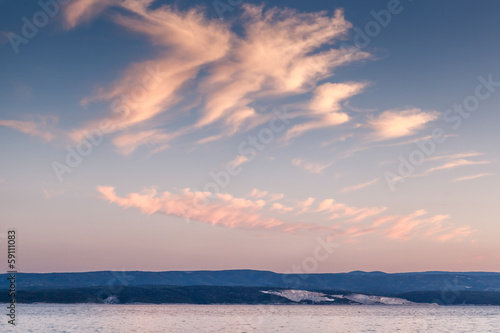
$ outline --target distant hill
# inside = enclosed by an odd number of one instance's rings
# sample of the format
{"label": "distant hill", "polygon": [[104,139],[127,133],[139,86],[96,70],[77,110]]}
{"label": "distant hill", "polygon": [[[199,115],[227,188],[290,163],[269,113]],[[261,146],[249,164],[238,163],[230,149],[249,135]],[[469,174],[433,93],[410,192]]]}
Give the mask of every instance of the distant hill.
{"label": "distant hill", "polygon": [[[381,272],[366,272],[358,271],[347,273],[323,274],[281,274],[268,271],[246,270],[225,270],[221,271],[178,271],[156,272],[132,271],[121,272],[109,271],[74,273],[17,273],[17,290],[39,290],[109,286],[209,286],[232,287],[265,287],[310,290],[334,290],[383,295],[394,295],[418,291],[452,291],[456,290],[500,292],[500,273],[482,272],[433,272],[399,273],[389,274]],[[7,274],[0,274],[0,288],[5,290],[8,285]]]}
{"label": "distant hill", "polygon": [[[311,291],[269,288],[247,287],[197,286],[129,286],[118,288],[96,287],[56,289],[45,289],[21,290],[16,293],[16,303],[58,303],[62,304],[79,303],[124,304],[135,304],[139,303],[154,304],[283,304],[351,305],[367,304],[382,305],[387,304],[394,305],[407,305],[414,306],[420,303],[446,305],[500,305],[500,292],[478,291],[464,291],[443,293],[442,291],[418,291],[400,294],[389,297],[385,295],[371,296],[362,294],[339,291]],[[7,293],[0,293],[0,303],[6,303],[10,300]]]}
{"label": "distant hill", "polygon": [[[97,303],[120,304],[146,303],[155,304],[274,304],[289,304],[293,302],[285,298],[260,292],[260,288],[244,287],[193,286],[131,286],[111,291],[101,287],[73,288],[64,289],[32,290],[26,290],[18,292],[15,300],[19,303],[60,303],[64,304],[77,303]],[[8,302],[7,294],[0,294],[0,302]]]}

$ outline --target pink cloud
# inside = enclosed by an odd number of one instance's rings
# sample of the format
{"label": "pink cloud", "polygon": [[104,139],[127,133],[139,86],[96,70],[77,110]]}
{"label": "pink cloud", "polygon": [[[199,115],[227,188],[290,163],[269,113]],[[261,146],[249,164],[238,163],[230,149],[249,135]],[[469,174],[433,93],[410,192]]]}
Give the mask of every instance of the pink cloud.
{"label": "pink cloud", "polygon": [[[286,135],[295,136],[307,130],[343,123],[349,119],[347,114],[338,112],[339,102],[361,91],[365,83],[327,83],[317,87],[319,81],[331,76],[335,68],[370,57],[369,53],[354,49],[335,49],[331,45],[345,37],[352,25],[345,19],[342,11],[338,9],[332,17],[324,13],[301,13],[294,10],[273,8],[264,11],[262,7],[247,4],[243,6],[241,21],[245,34],[235,34],[227,23],[216,20],[207,19],[199,8],[181,11],[166,5],[151,9],[152,0],[81,0],[70,3],[65,10],[66,25],[71,28],[95,17],[108,8],[112,18],[118,24],[129,30],[147,37],[159,50],[155,57],[129,66],[118,80],[81,101],[83,105],[95,101],[108,101],[113,111],[106,116],[74,129],[69,134],[74,141],[81,141],[86,133],[99,128],[102,119],[108,120],[111,126],[110,133],[126,130],[134,126],[141,126],[141,133],[120,138],[114,141],[118,143],[129,142],[128,146],[117,147],[120,152],[128,154],[141,145],[152,143],[143,137],[144,131],[153,130],[166,121],[177,118],[189,110],[179,110],[178,104],[186,97],[181,91],[190,88],[201,97],[191,107],[199,107],[193,123],[187,125],[176,134],[182,135],[210,126],[218,128],[218,133],[198,140],[200,144],[211,142],[260,125],[272,118],[273,114],[264,108],[255,109],[252,105],[261,101],[267,102],[288,95],[295,95],[314,91],[314,97],[310,104],[311,112],[304,124],[299,124]],[[205,71],[204,79],[197,83],[193,82],[203,67]],[[161,114],[161,121],[152,122],[153,118],[158,119]],[[151,78],[152,71],[158,73]]]}
{"label": "pink cloud", "polygon": [[45,199],[49,199],[63,194],[66,191],[63,189],[44,189],[43,192]]}
{"label": "pink cloud", "polygon": [[376,183],[381,179],[379,177],[368,182],[348,187],[343,188],[341,191],[342,192],[351,192],[359,190],[372,185]]}
{"label": "pink cloud", "polygon": [[156,190],[152,189],[145,190],[139,193],[132,193],[125,197],[120,197],[116,195],[114,187],[99,186],[98,190],[104,199],[125,208],[136,208],[147,214],[157,213],[184,218],[192,219],[198,221],[215,225],[220,225],[228,227],[257,228],[273,228],[284,224],[285,223],[277,219],[264,217],[255,212],[255,208],[261,205],[258,203],[253,203],[247,200],[235,198],[229,195],[219,195],[219,200],[205,204],[201,202],[206,194],[199,192],[193,192],[186,190],[181,194],[174,194],[169,192],[165,192],[159,195]]}
{"label": "pink cloud", "polygon": [[464,159],[458,159],[446,163],[440,166],[431,168],[429,169],[425,172],[426,174],[435,171],[441,170],[450,169],[462,166],[470,165],[474,165],[491,164],[491,162],[489,161],[472,161]]}
{"label": "pink cloud", "polygon": [[329,163],[309,162],[302,159],[297,158],[292,160],[292,165],[293,165],[302,169],[312,174],[322,174],[324,170],[332,165],[334,163]]}
{"label": "pink cloud", "polygon": [[309,211],[311,207],[315,200],[315,198],[311,197],[309,197],[309,198],[305,200],[300,202],[296,205],[297,207],[297,213],[295,214],[299,214],[304,213]]}
{"label": "pink cloud", "polygon": [[[336,11],[334,17],[329,17],[323,13],[301,13],[289,9],[281,10],[274,8],[264,12],[262,6],[244,5],[243,25],[246,33],[245,39],[237,39],[229,53],[230,61],[219,61],[201,87],[202,91],[207,94],[206,108],[197,124],[198,128],[225,119],[223,125],[230,135],[247,123],[247,129],[266,120],[266,115],[258,113],[248,105],[260,97],[270,98],[304,93],[313,89],[319,80],[331,75],[334,68],[369,57],[368,53],[357,50],[346,51],[337,49],[319,51],[320,47],[343,37],[352,26],[345,20],[342,11]],[[334,117],[346,117],[342,115],[333,115],[329,121],[336,123],[345,121]],[[342,90],[342,85],[337,85],[336,91]],[[231,121],[235,114],[238,120]]]}
{"label": "pink cloud", "polygon": [[148,130],[135,133],[125,134],[117,136],[113,139],[113,143],[117,148],[120,153],[124,155],[128,155],[132,153],[136,148],[142,145],[147,145],[155,147],[153,153],[170,147],[168,143],[174,136],[163,133],[159,130]]}
{"label": "pink cloud", "polygon": [[233,166],[236,167],[241,166],[243,164],[248,162],[249,160],[246,156],[242,155],[238,155],[233,161]]}
{"label": "pink cloud", "polygon": [[90,20],[99,14],[103,11],[108,7],[119,4],[121,2],[118,0],[73,0],[64,7],[64,15],[66,23],[67,28],[72,28],[81,23]]}
{"label": "pink cloud", "polygon": [[383,112],[379,115],[370,119],[368,123],[371,128],[375,130],[374,135],[380,140],[384,140],[402,137],[412,135],[422,128],[428,123],[437,119],[439,114],[437,111],[426,111],[416,108],[401,110],[388,110]]}
{"label": "pink cloud", "polygon": [[295,209],[292,207],[288,207],[280,203],[273,203],[271,207],[271,210],[276,210],[282,213],[285,213],[293,211]]}
{"label": "pink cloud", "polygon": [[454,180],[454,182],[469,180],[485,177],[488,176],[492,176],[497,174],[491,173],[480,173],[478,174],[470,175],[468,176],[460,177]]}
{"label": "pink cloud", "polygon": [[41,138],[47,142],[51,141],[57,137],[53,132],[54,131],[47,130],[51,123],[57,122],[57,118],[51,117],[40,116],[37,120],[29,121],[5,120],[0,120],[0,126],[8,127],[29,135],[32,136]]}
{"label": "pink cloud", "polygon": [[460,241],[467,236],[473,232],[469,226],[465,226],[463,227],[455,228],[455,229],[448,233],[436,237],[436,241],[437,240],[441,242],[444,242],[452,240]]}
{"label": "pink cloud", "polygon": [[360,93],[363,91],[367,84],[366,83],[349,82],[345,83],[326,83],[316,88],[312,99],[309,104],[309,108],[310,112],[305,115],[313,119],[304,123],[296,125],[287,131],[286,136],[286,140],[300,135],[307,131],[315,129],[339,125],[348,122],[350,119],[346,113],[340,112],[341,108],[340,102]]}
{"label": "pink cloud", "polygon": [[375,207],[371,208],[367,208],[356,214],[356,216],[348,220],[347,222],[359,222],[364,220],[368,218],[369,217],[375,216],[380,214],[387,210],[387,207]]}
{"label": "pink cloud", "polygon": [[432,217],[424,219],[419,219],[417,218],[427,214],[426,210],[418,210],[413,213],[407,216],[400,217],[395,221],[393,221],[389,227],[385,232],[388,238],[392,239],[405,240],[409,239],[412,232],[418,231],[430,226],[431,227],[436,225],[436,224],[440,225],[441,222],[449,219],[451,217],[448,215],[436,215]]}
{"label": "pink cloud", "polygon": [[[162,6],[156,9],[149,9],[150,1],[111,1],[126,11],[114,12],[114,21],[129,30],[144,35],[163,50],[153,59],[130,65],[121,78],[106,88],[101,88],[96,95],[85,98],[81,103],[85,104],[98,100],[110,101],[113,112],[104,118],[111,123],[111,132],[120,131],[139,124],[147,123],[151,126],[157,126],[157,123],[150,123],[151,119],[170,110],[168,117],[177,117],[171,108],[183,98],[178,92],[189,80],[195,78],[201,67],[224,56],[229,48],[230,31],[220,21],[208,21],[198,9],[191,9],[185,12],[180,12],[168,6]],[[85,126],[73,130],[70,135],[76,141],[82,140],[83,134],[99,127],[101,120],[88,122]],[[91,10],[97,3],[93,1],[79,1],[74,6],[87,6],[87,10]],[[142,136],[138,135],[136,146],[141,144]],[[70,18],[74,9],[68,8],[67,14]],[[84,8],[79,11],[86,12]]]}
{"label": "pink cloud", "polygon": [[256,188],[254,188],[251,193],[250,196],[253,197],[260,198],[264,197],[268,195],[268,191],[262,191]]}
{"label": "pink cloud", "polygon": [[[430,239],[441,242],[456,240],[461,240],[471,232],[470,227],[455,227],[449,220],[449,215],[437,215],[424,217],[428,213],[424,210],[418,210],[408,215],[383,216],[372,219],[386,211],[388,207],[373,207],[357,208],[341,203],[337,203],[332,199],[327,199],[315,204],[316,200],[311,197],[304,201],[269,203],[262,198],[270,196],[267,191],[254,190],[252,195],[248,198],[236,197],[228,193],[220,193],[213,196],[205,192],[194,192],[189,189],[185,189],[180,193],[164,192],[160,194],[153,188],[144,190],[138,193],[131,193],[123,197],[117,195],[114,187],[100,186],[97,189],[102,198],[123,208],[135,208],[146,214],[163,214],[231,228],[264,229],[287,233],[304,233],[308,232],[329,233],[330,238],[344,237],[351,238],[370,234],[381,235],[394,240],[406,240],[416,236]],[[293,221],[298,214],[307,214],[307,218],[315,222],[299,221]],[[329,215],[335,211],[337,222],[332,222]],[[289,217],[285,219],[272,217],[277,214]]]}

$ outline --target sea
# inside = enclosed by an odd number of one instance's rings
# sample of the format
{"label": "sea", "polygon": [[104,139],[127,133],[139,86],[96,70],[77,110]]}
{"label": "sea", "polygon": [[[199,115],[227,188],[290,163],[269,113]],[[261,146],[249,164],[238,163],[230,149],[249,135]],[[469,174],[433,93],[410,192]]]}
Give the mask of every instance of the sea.
{"label": "sea", "polygon": [[[422,305],[415,306],[367,305],[181,305],[156,305],[130,304],[126,305],[70,304],[16,304],[16,327],[8,323],[8,316],[1,315],[0,332],[100,332],[104,333],[131,332],[145,333],[152,332],[274,332],[356,332],[454,332],[500,332],[500,306],[444,306]],[[7,312],[5,303],[1,307]]]}

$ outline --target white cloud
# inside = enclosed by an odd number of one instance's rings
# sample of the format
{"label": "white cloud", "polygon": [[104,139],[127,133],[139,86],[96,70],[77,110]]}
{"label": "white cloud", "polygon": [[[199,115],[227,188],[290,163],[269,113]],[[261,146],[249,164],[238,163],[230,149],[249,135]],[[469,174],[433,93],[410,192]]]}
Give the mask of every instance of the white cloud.
{"label": "white cloud", "polygon": [[326,83],[317,87],[314,92],[314,96],[309,105],[310,110],[314,113],[319,114],[326,114],[339,111],[341,108],[340,102],[360,93],[366,86],[366,83],[349,82],[345,83]]}
{"label": "white cloud", "polygon": [[437,111],[426,111],[416,108],[411,109],[401,110],[396,109],[384,111],[376,117],[371,117],[368,122],[368,126],[372,128],[375,132],[374,134],[377,139],[384,140],[402,137],[412,135],[422,128],[428,123],[437,119],[439,114]]}

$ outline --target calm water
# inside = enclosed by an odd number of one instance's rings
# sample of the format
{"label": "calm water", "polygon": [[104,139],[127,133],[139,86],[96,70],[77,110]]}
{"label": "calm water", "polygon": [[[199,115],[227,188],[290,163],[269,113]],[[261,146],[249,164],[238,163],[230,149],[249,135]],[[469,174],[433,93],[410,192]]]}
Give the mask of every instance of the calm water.
{"label": "calm water", "polygon": [[301,332],[455,332],[500,332],[500,307],[463,306],[451,307],[416,306],[313,306],[291,305],[270,306],[224,305],[95,305],[79,304],[71,305],[39,304],[25,305],[19,304],[18,309],[18,325],[14,330],[7,324],[5,315],[1,315],[0,332],[141,332]]}

